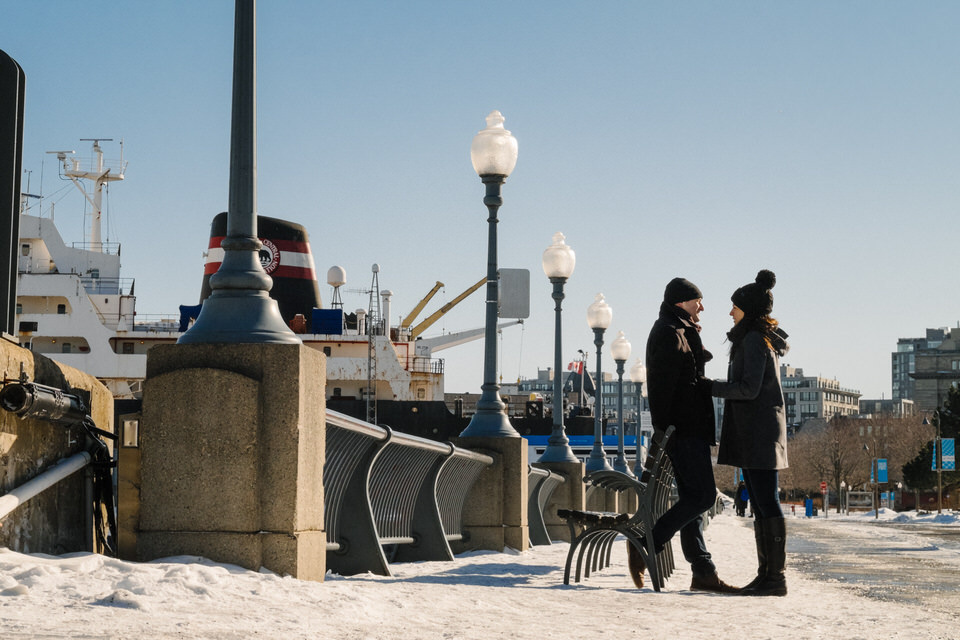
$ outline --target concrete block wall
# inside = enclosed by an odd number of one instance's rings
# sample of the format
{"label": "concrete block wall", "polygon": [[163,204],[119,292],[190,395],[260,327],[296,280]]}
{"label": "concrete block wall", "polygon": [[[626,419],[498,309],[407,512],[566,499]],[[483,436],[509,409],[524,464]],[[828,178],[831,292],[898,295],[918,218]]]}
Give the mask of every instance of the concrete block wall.
{"label": "concrete block wall", "polygon": [[[91,536],[85,525],[87,515],[84,508],[84,471],[79,471],[18,507],[3,520],[0,529],[0,545],[18,552],[58,555],[71,552],[92,551],[89,541]],[[84,432],[35,419],[21,419],[14,414],[0,410],[0,493],[6,493],[43,472],[60,460],[84,449]],[[5,339],[0,339],[0,367],[4,380],[19,378],[22,366],[30,381],[62,389],[83,397],[98,428],[113,433],[113,400],[109,390],[94,377],[23,348]]]}

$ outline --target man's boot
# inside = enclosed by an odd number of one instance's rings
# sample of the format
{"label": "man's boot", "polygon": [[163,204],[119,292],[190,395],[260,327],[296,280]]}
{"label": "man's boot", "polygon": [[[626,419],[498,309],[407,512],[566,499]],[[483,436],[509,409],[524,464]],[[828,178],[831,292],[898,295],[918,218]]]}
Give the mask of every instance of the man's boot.
{"label": "man's boot", "polygon": [[637,589],[643,589],[644,585],[644,572],[646,568],[646,564],[639,550],[633,544],[630,540],[627,540],[628,564],[628,571],[633,582]]}
{"label": "man's boot", "polygon": [[766,555],[766,567],[765,576],[754,585],[741,591],[741,595],[774,596],[784,596],[788,593],[785,578],[785,546],[786,536],[785,521],[783,517],[767,518],[762,526],[762,536],[763,548]]}

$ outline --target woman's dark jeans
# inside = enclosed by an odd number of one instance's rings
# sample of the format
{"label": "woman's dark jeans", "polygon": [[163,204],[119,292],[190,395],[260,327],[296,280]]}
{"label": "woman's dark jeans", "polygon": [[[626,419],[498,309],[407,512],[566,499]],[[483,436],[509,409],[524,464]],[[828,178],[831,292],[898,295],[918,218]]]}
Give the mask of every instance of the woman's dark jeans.
{"label": "woman's dark jeans", "polygon": [[778,470],[754,469],[743,468],[742,472],[756,518],[763,519],[777,517],[783,517],[778,490]]}

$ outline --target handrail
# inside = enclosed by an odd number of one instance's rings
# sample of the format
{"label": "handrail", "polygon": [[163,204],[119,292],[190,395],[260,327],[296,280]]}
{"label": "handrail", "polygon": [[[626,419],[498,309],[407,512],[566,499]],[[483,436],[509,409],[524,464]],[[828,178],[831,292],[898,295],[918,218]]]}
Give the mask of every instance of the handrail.
{"label": "handrail", "polygon": [[0,497],[0,519],[4,518],[19,506],[48,488],[54,485],[90,464],[92,460],[92,455],[85,450],[72,456],[62,459],[52,467]]}
{"label": "handrail", "polygon": [[390,576],[384,545],[394,546],[391,558],[398,561],[453,560],[448,541],[462,538],[462,512],[469,490],[484,467],[494,463],[491,456],[458,448],[453,445],[394,431],[383,425],[377,426],[327,408],[326,462],[324,466],[324,517],[327,536],[327,568],[344,575],[369,572]]}

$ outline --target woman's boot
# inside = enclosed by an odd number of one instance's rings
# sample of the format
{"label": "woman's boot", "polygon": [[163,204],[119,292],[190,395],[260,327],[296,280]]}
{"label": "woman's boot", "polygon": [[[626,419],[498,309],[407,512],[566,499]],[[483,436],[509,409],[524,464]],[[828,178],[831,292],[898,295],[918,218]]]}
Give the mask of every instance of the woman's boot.
{"label": "woman's boot", "polygon": [[788,593],[785,578],[785,544],[786,538],[785,521],[783,517],[766,518],[761,526],[762,547],[766,557],[766,569],[765,574],[756,584],[746,587],[741,591],[741,595],[774,596],[784,596]]}
{"label": "woman's boot", "polygon": [[756,577],[749,583],[742,588],[741,593],[745,590],[751,589],[766,577],[767,565],[767,559],[763,535],[765,521],[761,519],[755,519],[754,524],[755,537],[758,561],[758,569]]}

